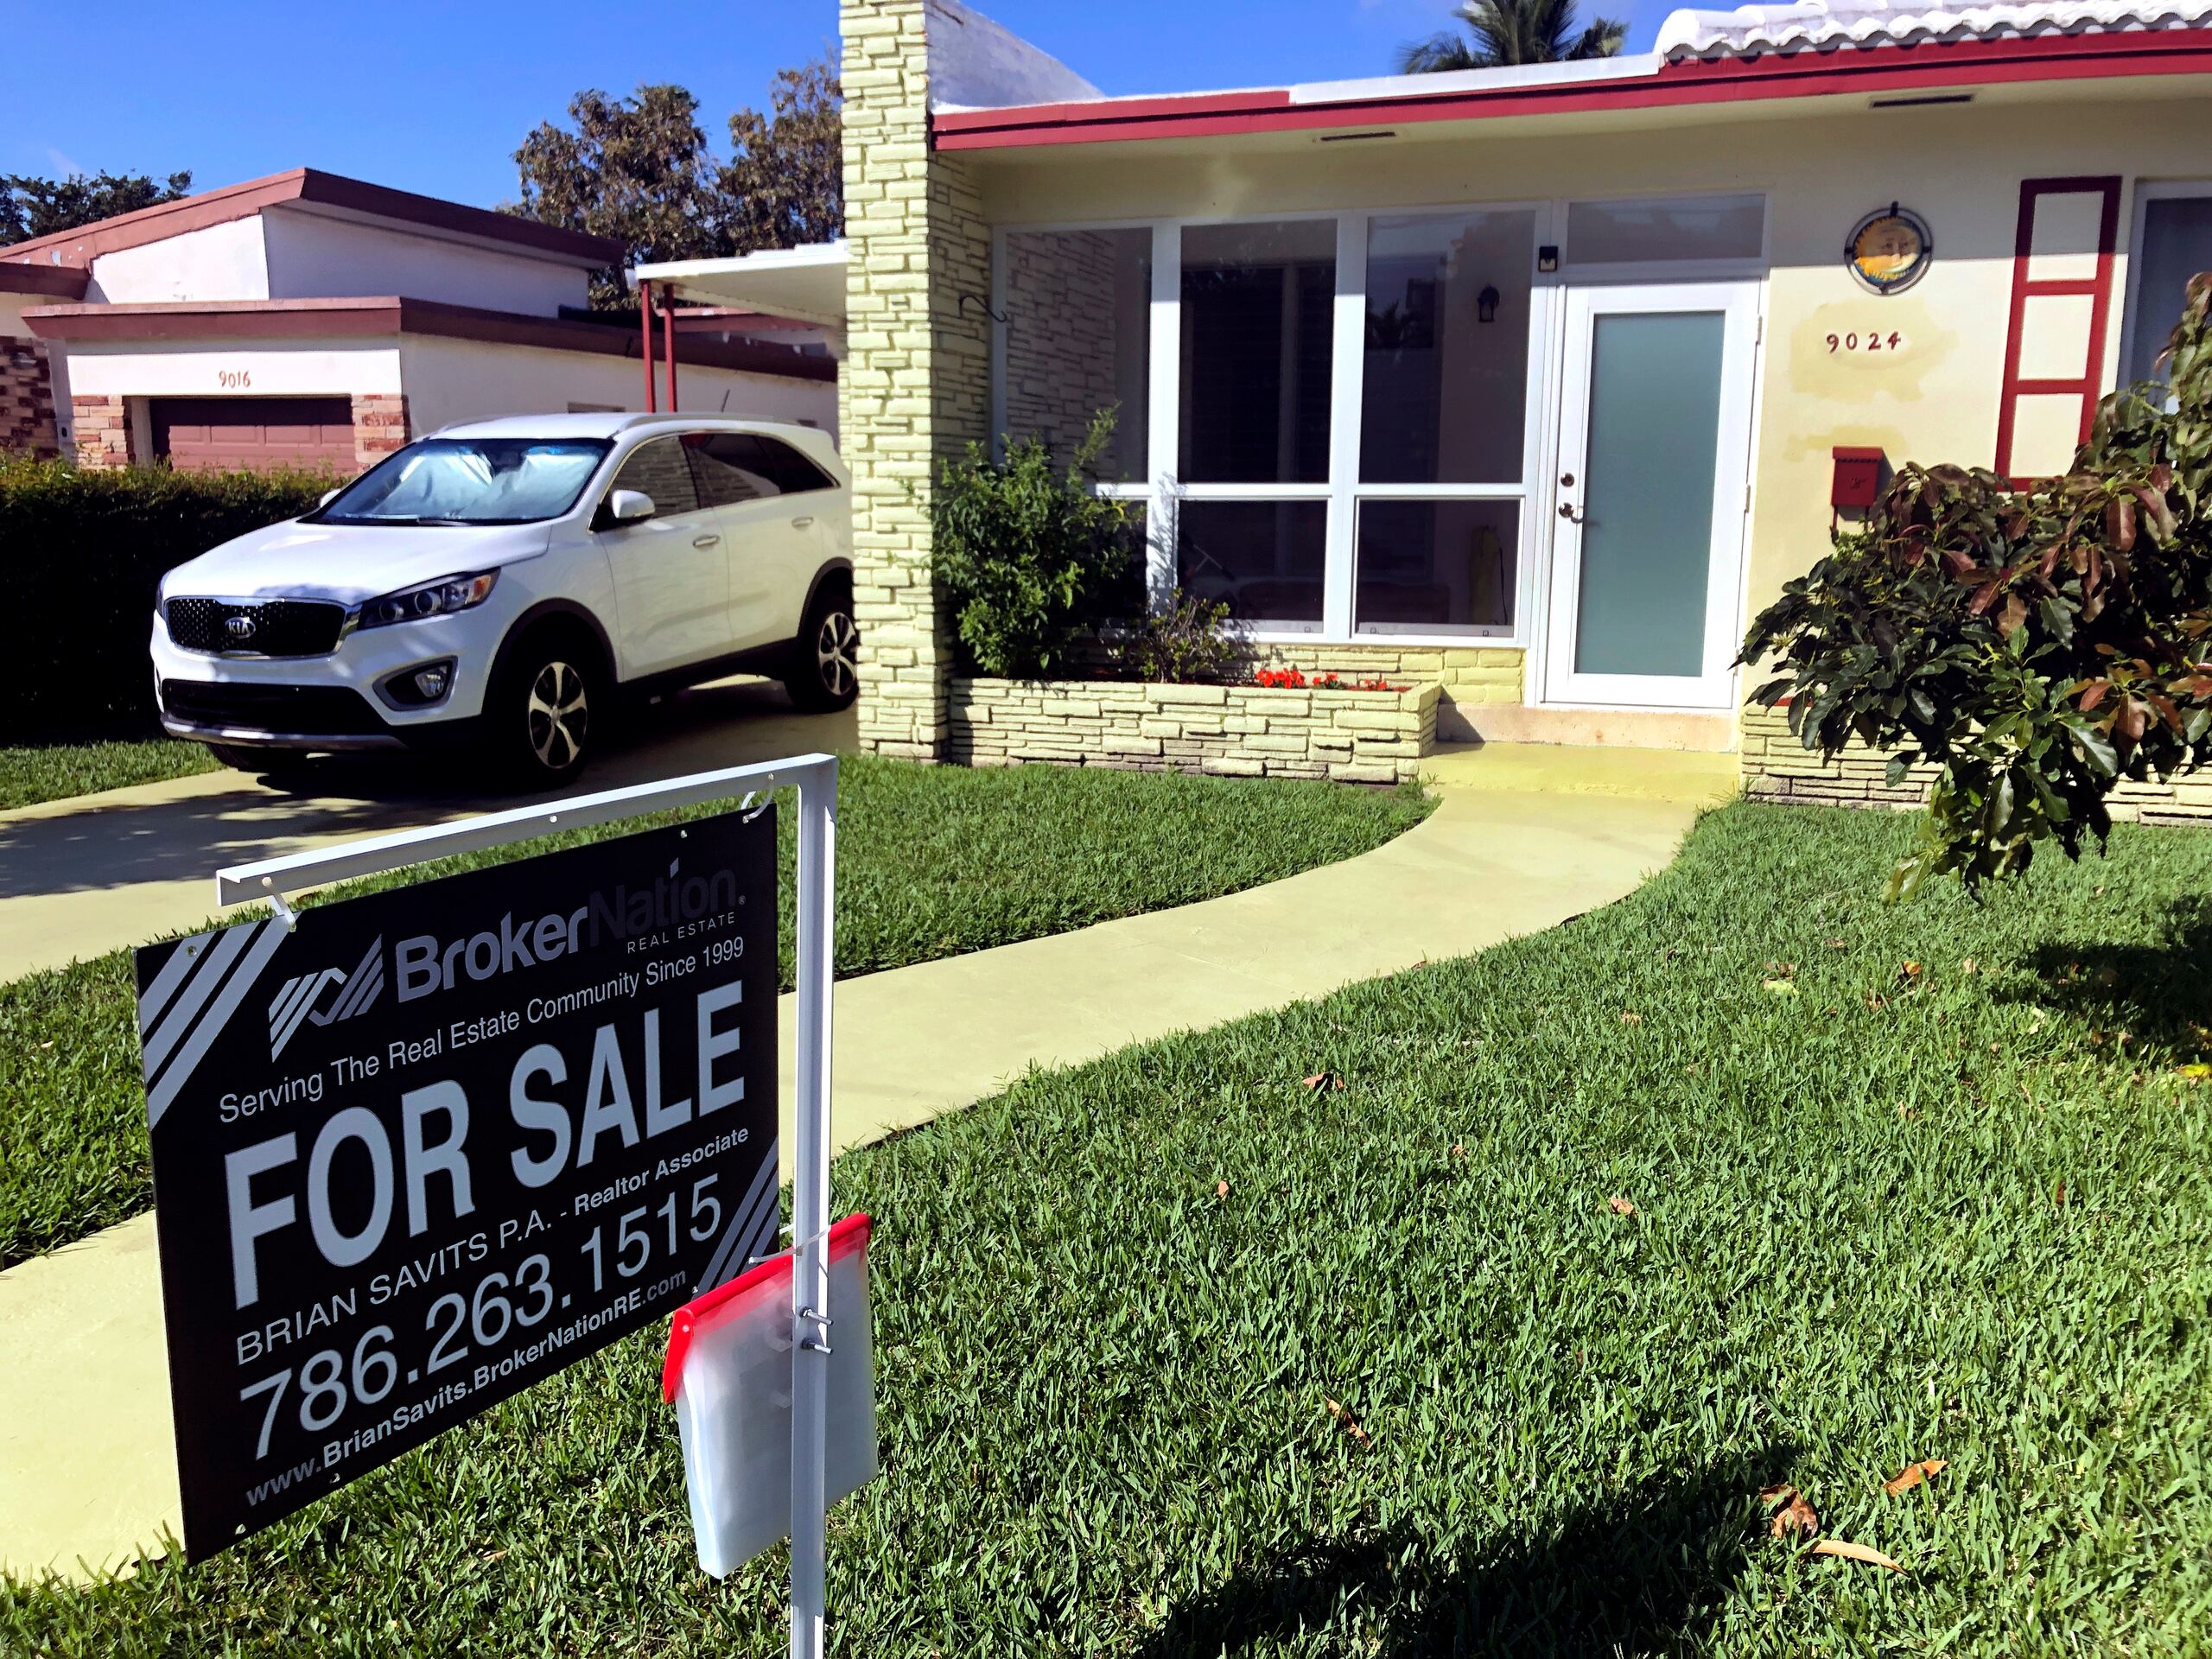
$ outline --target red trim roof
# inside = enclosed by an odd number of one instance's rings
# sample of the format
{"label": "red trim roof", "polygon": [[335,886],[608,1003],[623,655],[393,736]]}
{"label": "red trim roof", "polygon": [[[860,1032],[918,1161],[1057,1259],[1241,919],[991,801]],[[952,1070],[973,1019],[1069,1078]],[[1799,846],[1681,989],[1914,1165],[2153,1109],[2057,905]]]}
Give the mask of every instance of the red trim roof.
{"label": "red trim roof", "polygon": [[620,240],[575,232],[512,215],[402,191],[304,167],[157,205],[70,230],[0,248],[0,262],[51,264],[55,254],[65,265],[86,266],[100,255],[155,242],[184,232],[256,215],[269,207],[297,202],[500,242],[592,268],[626,264],[628,250]]}
{"label": "red trim roof", "polygon": [[1979,41],[1665,63],[1649,75],[1570,80],[1543,86],[1516,85],[1337,101],[1297,102],[1287,89],[941,111],[932,118],[933,143],[943,150],[975,150],[1339,128],[1397,127],[1420,123],[1638,108],[1659,109],[1766,99],[1916,92],[1958,87],[2132,76],[2212,73],[2212,29],[2177,29]]}
{"label": "red trim roof", "polygon": [[[641,351],[640,335],[629,326],[526,315],[398,296],[68,305],[26,308],[24,322],[39,338],[78,341],[162,342],[215,339],[302,340],[411,334],[635,358]],[[686,342],[684,364],[813,381],[835,382],[839,372],[834,358],[776,344],[699,339]]]}

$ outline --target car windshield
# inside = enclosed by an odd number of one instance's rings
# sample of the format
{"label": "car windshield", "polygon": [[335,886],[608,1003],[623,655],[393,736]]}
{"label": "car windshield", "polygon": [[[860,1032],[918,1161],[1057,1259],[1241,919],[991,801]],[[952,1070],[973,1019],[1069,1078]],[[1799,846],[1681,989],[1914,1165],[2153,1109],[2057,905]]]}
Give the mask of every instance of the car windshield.
{"label": "car windshield", "polygon": [[602,440],[462,439],[429,439],[410,445],[352,484],[310,518],[315,522],[371,524],[493,524],[529,523],[560,517],[573,506],[612,444]]}

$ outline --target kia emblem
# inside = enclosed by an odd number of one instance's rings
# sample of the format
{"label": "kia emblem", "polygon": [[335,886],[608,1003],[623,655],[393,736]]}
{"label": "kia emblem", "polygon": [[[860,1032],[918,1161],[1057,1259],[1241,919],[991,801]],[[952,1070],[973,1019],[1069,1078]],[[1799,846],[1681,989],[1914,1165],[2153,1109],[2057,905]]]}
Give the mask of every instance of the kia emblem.
{"label": "kia emblem", "polygon": [[224,625],[226,632],[234,641],[244,642],[251,639],[256,632],[256,622],[251,616],[241,614],[227,618]]}

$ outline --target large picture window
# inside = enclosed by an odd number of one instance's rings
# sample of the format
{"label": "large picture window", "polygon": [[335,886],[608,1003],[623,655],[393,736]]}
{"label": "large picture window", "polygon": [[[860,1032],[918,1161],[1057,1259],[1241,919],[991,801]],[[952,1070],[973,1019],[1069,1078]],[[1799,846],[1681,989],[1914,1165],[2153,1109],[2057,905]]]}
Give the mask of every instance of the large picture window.
{"label": "large picture window", "polygon": [[[1542,426],[1569,294],[1579,283],[1656,280],[1687,270],[1750,277],[1764,259],[1765,197],[1749,194],[1676,199],[1451,205],[1198,222],[1167,218],[1135,226],[1002,226],[993,238],[994,429],[1014,439],[1037,434],[1065,458],[1098,407],[1118,406],[1118,435],[1098,471],[1101,493],[1144,504],[1152,550],[1145,576],[1155,601],[1173,587],[1221,603],[1257,638],[1528,642],[1561,486],[1546,460],[1555,437]],[[2160,237],[2184,224],[2206,204],[2192,200],[2156,221]]]}
{"label": "large picture window", "polygon": [[1178,585],[1204,601],[1227,602],[1231,616],[1257,628],[1293,632],[1319,632],[1324,621],[1328,504],[1325,499],[1280,501],[1193,499],[1180,503],[1175,538]]}
{"label": "large picture window", "polygon": [[1324,220],[1188,227],[1182,235],[1179,476],[1184,484],[1325,483],[1329,475],[1336,223]]}
{"label": "large picture window", "polygon": [[1357,531],[1355,615],[1357,630],[1363,634],[1496,633],[1510,630],[1514,620],[1519,565],[1517,553],[1522,504],[1515,499],[1367,499],[1359,503]]}
{"label": "large picture window", "polygon": [[1519,483],[1524,464],[1535,215],[1517,210],[1435,216],[1375,218],[1369,229],[1361,445],[1361,480],[1367,483]]}
{"label": "large picture window", "polygon": [[2164,382],[2169,372],[2159,359],[2183,306],[2188,282],[2197,273],[2212,269],[2212,183],[2185,187],[2146,187],[2141,207],[2121,383]]}

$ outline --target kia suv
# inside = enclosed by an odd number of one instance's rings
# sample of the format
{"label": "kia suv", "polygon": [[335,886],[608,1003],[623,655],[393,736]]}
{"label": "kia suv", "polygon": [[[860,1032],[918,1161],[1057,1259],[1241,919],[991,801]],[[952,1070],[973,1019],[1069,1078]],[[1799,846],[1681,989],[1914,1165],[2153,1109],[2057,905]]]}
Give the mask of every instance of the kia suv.
{"label": "kia suv", "polygon": [[150,646],[162,720],[169,734],[206,743],[225,764],[260,771],[309,753],[468,745],[524,787],[559,785],[580,770],[606,731],[613,702],[747,671],[780,678],[801,709],[828,711],[849,705],[857,689],[850,559],[849,478],[826,433],[791,424],[703,416],[580,414],[493,420],[446,429],[390,456],[302,517],[231,541],[168,572],[161,585]]}

